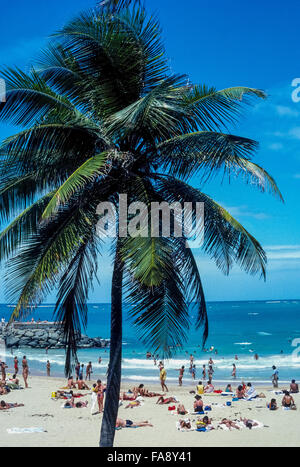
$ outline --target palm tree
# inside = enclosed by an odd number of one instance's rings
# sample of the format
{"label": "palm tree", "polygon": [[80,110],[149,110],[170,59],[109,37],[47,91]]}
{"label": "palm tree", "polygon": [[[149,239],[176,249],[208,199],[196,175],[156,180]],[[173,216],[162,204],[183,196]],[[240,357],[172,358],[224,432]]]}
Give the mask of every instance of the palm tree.
{"label": "palm tree", "polygon": [[[205,202],[205,236],[203,249],[224,273],[228,274],[233,264],[238,263],[242,269],[251,274],[266,275],[266,255],[258,241],[233,217],[202,190],[204,183],[215,173],[223,172],[225,176],[241,176],[264,192],[269,191],[282,198],[274,180],[265,170],[251,161],[258,144],[254,140],[228,134],[228,126],[237,120],[244,107],[253,98],[266,98],[263,91],[245,87],[234,87],[219,91],[205,85],[192,85],[187,77],[170,74],[157,19],[147,16],[144,8],[125,2],[101,5],[96,11],[87,11],[71,21],[53,37],[47,49],[41,52],[30,72],[25,73],[19,69],[4,69],[1,74],[7,85],[7,101],[0,112],[0,119],[21,127],[17,134],[6,139],[1,146],[1,166],[0,207],[2,226],[0,238],[0,260],[6,263],[6,283],[9,299],[17,303],[10,320],[26,316],[31,307],[39,304],[50,291],[57,287],[55,319],[62,323],[66,341],[66,375],[69,371],[76,355],[77,335],[87,323],[87,299],[92,282],[96,278],[102,241],[97,234],[97,207],[101,201],[110,201],[118,208],[119,194],[127,194],[128,202],[143,201],[149,208],[152,202],[193,202],[193,216],[196,202]],[[191,303],[197,310],[196,327],[203,326],[204,340],[209,334],[205,301],[201,280],[192,251],[186,247],[187,238],[174,236],[149,237],[117,237],[113,244],[114,260],[111,300],[111,344],[107,394],[101,432],[101,446],[113,446],[121,379],[122,326],[122,298],[131,304],[130,315],[141,340],[164,357],[170,357],[173,347],[184,344],[191,323],[189,308]],[[201,189],[192,187],[189,183],[192,176],[196,177]]]}

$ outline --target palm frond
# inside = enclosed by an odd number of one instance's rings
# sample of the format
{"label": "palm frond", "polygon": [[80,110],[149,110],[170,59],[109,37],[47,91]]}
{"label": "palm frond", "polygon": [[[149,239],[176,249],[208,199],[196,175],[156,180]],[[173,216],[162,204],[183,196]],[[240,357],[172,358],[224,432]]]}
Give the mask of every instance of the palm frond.
{"label": "palm frond", "polygon": [[227,275],[235,262],[244,270],[252,275],[260,273],[262,277],[266,278],[266,266],[267,260],[265,252],[259,242],[227,211],[210,197],[200,191],[177,179],[171,177],[161,178],[157,188],[162,191],[169,202],[180,201],[182,205],[186,202],[194,203],[193,205],[195,210],[195,203],[204,203],[204,238],[203,249],[215,262],[218,268],[222,270]]}
{"label": "palm frond", "polygon": [[107,159],[108,154],[105,152],[97,155],[87,160],[77,169],[70,176],[58,189],[50,201],[42,215],[42,219],[47,219],[55,214],[60,205],[66,204],[73,194],[83,189],[83,187],[86,183],[91,182],[102,173]]}
{"label": "palm frond", "polygon": [[[240,175],[244,176],[249,183],[258,187],[262,192],[269,191],[283,200],[282,196],[278,188],[274,179],[266,171],[256,164],[252,163],[250,159],[258,148],[258,143],[250,139],[233,135],[213,132],[208,132],[204,131],[191,133],[178,136],[163,142],[157,145],[163,170],[167,171],[172,171],[173,175],[186,180],[195,175],[200,176],[200,180],[203,184],[222,169],[224,176],[230,177],[232,175],[236,177]],[[153,159],[155,163],[155,155]]]}
{"label": "palm frond", "polygon": [[54,312],[54,318],[63,332],[66,345],[65,373],[68,377],[71,371],[72,361],[76,360],[78,340],[81,335],[81,325],[85,329],[87,325],[87,320],[88,306],[87,308],[88,293],[93,280],[97,272],[97,249],[92,237],[87,236],[68,265],[60,281],[57,300]]}
{"label": "palm frond", "polygon": [[50,111],[58,111],[62,113],[71,114],[76,116],[76,109],[67,99],[52,91],[45,81],[33,70],[28,75],[18,69],[9,68],[1,71],[1,76],[5,81],[7,86],[6,97],[6,104],[0,110],[0,121],[8,122],[14,125],[24,127],[35,124],[45,117]]}
{"label": "palm frond", "polygon": [[16,217],[13,220],[0,234],[0,261],[6,260],[18,251],[22,245],[26,244],[32,236],[36,235],[39,228],[39,223],[43,212],[50,199],[54,194],[54,192],[45,194],[45,196],[39,199],[27,208],[20,214]]}
{"label": "palm frond", "polygon": [[68,210],[62,211],[51,223],[41,226],[37,234],[32,236],[22,247],[18,254],[11,259],[7,268],[6,281],[7,286],[6,288],[8,297],[11,303],[17,303],[11,316],[11,321],[24,316],[28,313],[28,307],[35,307],[53,288],[62,270],[69,262],[81,244],[83,236],[89,224],[88,220],[78,208],[74,208]]}
{"label": "palm frond", "polygon": [[186,111],[189,115],[192,130],[203,129],[201,130],[219,131],[223,128],[236,123],[238,118],[240,118],[244,105],[249,104],[256,98],[266,99],[266,94],[261,90],[241,86],[228,88],[221,90],[217,90],[213,87],[209,87],[205,85],[196,85],[191,87],[187,93],[183,102]]}
{"label": "palm frond", "polygon": [[181,274],[176,264],[175,258],[168,256],[168,263],[163,265],[165,278],[160,284],[152,287],[146,286],[138,280],[133,279],[131,272],[134,272],[131,264],[128,270],[125,281],[126,303],[130,305],[129,314],[137,331],[140,340],[155,352],[160,352],[161,358],[168,358],[176,352],[177,348],[183,345],[187,340],[187,334],[190,324],[190,320],[188,310],[188,306],[185,299]]}

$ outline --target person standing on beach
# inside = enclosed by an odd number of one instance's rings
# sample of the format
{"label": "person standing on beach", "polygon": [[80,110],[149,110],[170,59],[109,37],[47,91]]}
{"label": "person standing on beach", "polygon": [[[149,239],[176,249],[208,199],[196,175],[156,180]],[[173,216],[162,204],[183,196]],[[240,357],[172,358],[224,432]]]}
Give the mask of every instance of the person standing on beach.
{"label": "person standing on beach", "polygon": [[235,380],[236,378],[236,372],[237,368],[236,370],[236,365],[234,364],[233,363],[233,367],[232,376]]}
{"label": "person standing on beach", "polygon": [[28,364],[26,357],[27,356],[23,356],[22,365],[23,369],[23,373],[22,371],[25,387],[26,388],[28,388],[28,384],[27,381],[29,373],[29,369]]}
{"label": "person standing on beach", "polygon": [[15,356],[14,359],[14,372],[17,376],[19,369],[19,364],[17,356]]}
{"label": "person standing on beach", "polygon": [[50,377],[50,373],[51,367],[49,360],[48,360],[46,365],[47,375],[49,377]]}
{"label": "person standing on beach", "polygon": [[4,384],[6,380],[6,370],[7,366],[4,361],[3,363],[2,361],[1,365],[1,369],[2,381]]}
{"label": "person standing on beach", "polygon": [[92,366],[92,362],[89,362],[86,368],[86,380],[90,380],[89,381],[91,380]]}
{"label": "person standing on beach", "polygon": [[204,363],[202,369],[202,374],[203,380],[206,380],[206,366]]}
{"label": "person standing on beach", "polygon": [[106,386],[102,384],[101,380],[97,380],[97,384],[95,390],[95,391],[97,395],[97,399],[98,403],[99,413],[101,413],[103,412],[104,402],[104,393],[106,389]]}
{"label": "person standing on beach", "polygon": [[210,384],[212,381],[214,371],[212,365],[209,365],[208,373],[208,377]]}
{"label": "person standing on beach", "polygon": [[160,369],[160,379],[162,390],[168,392],[168,389],[166,385],[166,378],[167,374],[165,369],[163,364]]}
{"label": "person standing on beach", "polygon": [[194,361],[194,357],[193,354],[190,354],[190,367],[192,367]]}
{"label": "person standing on beach", "polygon": [[196,366],[195,363],[192,367],[192,372],[191,370],[192,375],[192,379],[195,380],[196,376]]}
{"label": "person standing on beach", "polygon": [[185,368],[183,365],[181,368],[176,371],[179,371],[179,386],[182,386],[182,381],[185,369]]}
{"label": "person standing on beach", "polygon": [[272,376],[272,380],[273,386],[274,388],[278,388],[279,373],[276,367],[276,366],[272,365],[274,366],[272,368],[274,372]]}
{"label": "person standing on beach", "polygon": [[80,368],[80,363],[77,361],[75,368],[75,372],[76,380],[77,382],[79,378]]}

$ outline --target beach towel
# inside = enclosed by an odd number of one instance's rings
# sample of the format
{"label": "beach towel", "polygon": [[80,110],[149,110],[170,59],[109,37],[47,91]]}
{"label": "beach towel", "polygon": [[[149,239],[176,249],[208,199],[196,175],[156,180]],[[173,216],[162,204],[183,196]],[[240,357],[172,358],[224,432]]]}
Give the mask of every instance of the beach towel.
{"label": "beach towel", "polygon": [[12,434],[21,434],[38,433],[43,433],[48,431],[41,427],[36,427],[22,428],[14,427],[16,428],[7,429],[7,433]]}
{"label": "beach towel", "polygon": [[[171,415],[177,415],[182,417],[183,416],[182,414],[178,414],[177,411],[176,407],[175,409],[173,409],[170,411]],[[190,412],[190,411],[187,410],[187,414],[184,415],[192,414]]]}
{"label": "beach towel", "polygon": [[[95,408],[97,404],[97,394],[94,392],[92,392],[91,397],[91,406],[90,410],[92,414],[93,413]],[[121,404],[119,402],[119,406],[122,405],[122,400],[121,402],[120,400]]]}
{"label": "beach towel", "polygon": [[[225,431],[231,431],[238,430],[235,428],[230,428],[223,424],[219,423],[218,423],[217,427]],[[259,424],[256,426],[252,426],[251,430],[252,429],[260,429],[264,427],[264,424],[256,420],[253,420],[253,422]],[[245,429],[247,428],[243,422],[234,420],[235,424],[241,429]]]}

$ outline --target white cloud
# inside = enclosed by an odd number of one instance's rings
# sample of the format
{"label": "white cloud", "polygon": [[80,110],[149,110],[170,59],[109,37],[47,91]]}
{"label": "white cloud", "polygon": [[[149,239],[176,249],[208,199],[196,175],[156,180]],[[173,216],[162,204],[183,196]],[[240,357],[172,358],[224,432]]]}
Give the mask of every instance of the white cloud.
{"label": "white cloud", "polygon": [[289,130],[289,135],[294,138],[296,139],[300,139],[300,127],[294,127]]}
{"label": "white cloud", "polygon": [[282,143],[274,143],[272,144],[271,144],[267,147],[270,149],[276,151],[283,149],[283,147],[284,147]]}
{"label": "white cloud", "polygon": [[269,260],[299,260],[300,258],[300,245],[272,245],[270,246],[266,246],[265,249]]}
{"label": "white cloud", "polygon": [[276,108],[276,112],[281,116],[286,116],[295,117],[299,116],[299,112],[296,110],[290,107],[281,105],[278,105],[274,108]]}
{"label": "white cloud", "polygon": [[269,218],[269,217],[270,216],[263,212],[255,212],[251,211],[247,205],[243,205],[239,206],[233,206],[225,207],[225,208],[232,216],[237,217],[247,217],[262,220]]}

